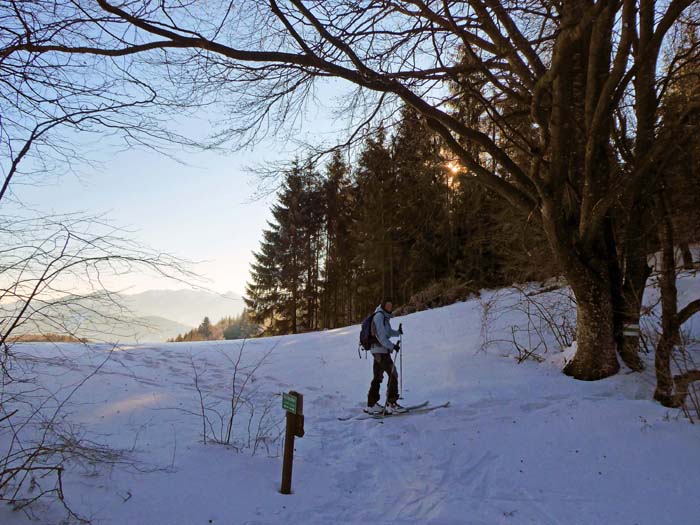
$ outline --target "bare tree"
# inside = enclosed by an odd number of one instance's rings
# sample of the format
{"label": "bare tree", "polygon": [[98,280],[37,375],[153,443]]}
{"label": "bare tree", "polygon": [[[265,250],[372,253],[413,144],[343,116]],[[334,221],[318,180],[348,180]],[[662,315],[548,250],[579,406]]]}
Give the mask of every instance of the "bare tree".
{"label": "bare tree", "polygon": [[[654,398],[666,406],[677,407],[681,406],[690,414],[685,405],[694,381],[700,381],[700,371],[693,361],[681,335],[682,326],[700,311],[700,299],[691,300],[681,309],[678,304],[676,248],[677,243],[685,269],[693,269],[692,255],[688,246],[688,217],[683,217],[678,221],[680,213],[674,209],[673,200],[677,203],[679,199],[697,198],[696,192],[692,192],[694,166],[692,162],[693,155],[697,155],[700,147],[697,138],[697,130],[700,123],[700,114],[696,113],[691,119],[679,118],[689,106],[700,104],[700,48],[696,45],[700,37],[696,28],[688,28],[674,43],[676,47],[665,67],[676,70],[677,75],[669,80],[664,90],[661,102],[665,127],[674,131],[676,139],[661,160],[659,177],[660,184],[654,196],[654,216],[661,252],[660,268],[658,274],[661,306],[660,333],[655,350],[655,367],[657,383]],[[678,206],[688,213],[694,211],[692,206]],[[676,365],[677,375],[672,374],[672,363]],[[678,185],[682,188],[674,193],[671,189]]]}
{"label": "bare tree", "polygon": [[[641,369],[637,338],[625,336],[624,325],[638,323],[642,292],[649,270],[646,263],[651,202],[659,158],[675,137],[659,123],[659,95],[675,72],[658,68],[659,56],[680,26],[697,24],[700,14],[693,0],[536,0],[404,1],[358,2],[349,0],[208,2],[206,6],[178,1],[119,1],[35,2],[31,16],[10,2],[1,16],[14,30],[4,44],[4,57],[28,56],[35,60],[77,60],[76,56],[103,57],[102,65],[130,56],[126,73],[140,72],[139,80],[159,94],[171,85],[200,103],[228,101],[232,117],[220,138],[235,137],[244,142],[280,126],[293,126],[318,81],[330,77],[342,79],[358,90],[341,109],[361,122],[380,113],[381,106],[400,99],[422,114],[469,173],[540,223],[577,300],[577,354],[564,371],[579,379],[600,379],[619,371],[618,354],[634,369]],[[465,95],[479,100],[494,132],[486,133],[477,120],[464,121],[449,108],[457,96],[446,85],[462,86]],[[683,120],[699,110],[693,105],[678,117]],[[526,125],[512,125],[514,114]]]}
{"label": "bare tree", "polygon": [[661,245],[661,267],[659,273],[659,286],[661,294],[661,332],[656,346],[655,359],[655,368],[657,384],[654,395],[655,399],[665,406],[680,407],[684,405],[689,392],[690,383],[700,380],[700,369],[696,368],[684,370],[674,376],[672,372],[672,361],[674,350],[681,342],[681,326],[700,311],[700,299],[692,300],[679,311],[676,281],[677,268],[676,263],[676,253],[674,245],[674,232],[666,196],[661,191],[656,197],[656,216],[658,220]]}
{"label": "bare tree", "polygon": [[[67,398],[45,387],[16,353],[15,341],[52,333],[73,340],[133,337],[133,315],[120,304],[110,287],[113,277],[143,271],[183,281],[191,281],[194,276],[182,261],[129,240],[127,233],[101,218],[82,214],[48,215],[15,206],[11,214],[7,210],[8,201],[17,196],[15,188],[24,184],[36,184],[88,161],[85,135],[97,130],[121,136],[128,146],[135,143],[151,147],[190,143],[165,129],[159,120],[165,116],[167,104],[159,104],[160,116],[148,113],[157,95],[114,62],[110,66],[120,75],[105,75],[99,60],[90,57],[38,56],[12,47],[19,35],[34,42],[32,26],[42,20],[47,31],[74,31],[73,21],[48,20],[28,2],[5,2],[0,8],[0,153],[0,357],[0,500],[30,513],[33,503],[40,499],[54,497],[63,503],[69,517],[83,521],[66,503],[61,476],[67,465],[86,461],[92,464],[118,461],[119,452],[85,440],[64,417],[64,404],[101,368],[101,364],[71,388]],[[172,109],[186,109],[171,97]],[[62,34],[71,41],[77,36]]]}
{"label": "bare tree", "polygon": [[[118,128],[128,136],[137,137],[151,126],[128,120],[137,116],[131,109],[145,105],[147,100],[114,97],[104,80],[90,87],[66,76],[62,81],[55,76],[71,69],[70,64],[45,64],[32,72],[33,59],[26,56],[6,55],[0,58],[2,111],[0,117],[0,210],[0,279],[0,500],[31,514],[34,501],[54,497],[63,504],[70,518],[86,521],[72,510],[65,497],[62,482],[64,469],[83,461],[91,464],[119,462],[120,452],[85,440],[65,418],[64,406],[83,384],[100,371],[101,364],[76,384],[69,386],[69,396],[61,396],[47,388],[26,364],[29,359],[17,355],[15,343],[29,337],[54,336],[76,341],[126,338],[134,333],[133,315],[121,305],[109,286],[113,277],[137,271],[145,271],[180,280],[190,280],[193,276],[182,261],[142,246],[128,239],[126,232],[108,223],[104,218],[80,214],[49,215],[17,206],[8,214],[6,205],[15,195],[13,187],[24,184],[36,184],[87,159],[77,144],[76,132]],[[12,4],[16,9],[28,7],[17,2]]]}
{"label": "bare tree", "polygon": [[48,217],[0,217],[0,369],[0,499],[28,512],[36,500],[54,497],[61,501],[72,518],[80,519],[66,502],[61,475],[68,465],[85,460],[94,463],[114,463],[120,453],[96,443],[88,442],[74,431],[63,410],[66,404],[88,380],[95,376],[112,355],[107,353],[102,362],[74,385],[68,385],[69,395],[60,395],[48,388],[27,364],[30,357],[18,355],[16,343],[27,335],[54,333],[74,340],[128,337],[133,327],[133,315],[122,307],[107,285],[110,278],[125,273],[147,270],[172,278],[185,279],[189,273],[177,259],[144,248],[121,236],[122,232],[92,217],[68,215]]}
{"label": "bare tree", "polygon": [[148,272],[170,279],[184,281],[193,276],[183,262],[171,256],[148,249],[125,237],[123,231],[93,216],[76,214],[55,216],[0,217],[0,297],[0,346],[7,353],[11,344],[27,335],[62,334],[76,340],[133,339],[135,315],[121,304],[119,295],[112,292],[113,278],[137,272]]}

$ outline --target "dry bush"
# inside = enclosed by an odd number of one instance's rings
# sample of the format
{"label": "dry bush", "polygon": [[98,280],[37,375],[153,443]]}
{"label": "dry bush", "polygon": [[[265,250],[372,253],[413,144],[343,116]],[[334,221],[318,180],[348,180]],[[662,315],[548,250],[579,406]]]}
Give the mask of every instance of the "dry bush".
{"label": "dry bush", "polygon": [[[543,355],[553,350],[560,351],[570,346],[574,341],[576,324],[576,304],[571,290],[557,281],[539,289],[518,285],[481,297],[482,310],[481,315],[480,351],[486,351],[489,346],[496,346],[506,351],[515,350],[518,363],[528,360],[540,362],[544,359]],[[515,325],[510,321],[515,319]]]}
{"label": "dry bush", "polygon": [[76,385],[62,385],[68,392],[67,397],[46,387],[33,367],[39,358],[29,355],[18,356],[14,344],[27,338],[49,341],[82,341],[86,337],[97,340],[133,330],[132,314],[118,303],[118,296],[105,287],[105,278],[146,270],[181,280],[189,274],[176,259],[147,249],[123,237],[122,231],[96,218],[77,214],[56,216],[0,217],[0,330],[0,499],[31,516],[37,501],[59,501],[65,508],[69,519],[83,521],[66,503],[62,480],[65,466],[113,464],[119,460],[119,452],[89,441],[65,417],[64,408],[85,382],[99,372],[109,356]]}
{"label": "dry bush", "polygon": [[[674,399],[678,400],[679,413],[692,423],[700,422],[700,387],[698,383],[700,376],[697,372],[700,368],[700,340],[689,327],[680,328],[680,338],[678,344],[674,346],[670,357],[675,389]],[[640,320],[641,331],[640,336],[643,351],[648,354],[653,354],[656,350],[662,335],[661,322],[661,316],[657,307],[660,297],[653,304],[647,305],[643,308],[643,314]]]}
{"label": "dry bush", "polygon": [[48,498],[58,500],[65,510],[68,518],[85,524],[89,521],[78,515],[67,503],[63,489],[63,473],[68,463],[75,465],[90,465],[93,469],[99,464],[112,464],[124,461],[121,452],[88,440],[80,431],[65,418],[64,407],[86,382],[97,374],[111,356],[111,352],[99,365],[80,381],[72,386],[66,396],[47,390],[33,374],[22,358],[15,356],[10,347],[6,347],[1,359],[3,373],[0,388],[0,500],[9,504],[16,510],[25,512],[28,517],[33,518],[32,505],[37,501]]}
{"label": "dry bush", "polygon": [[[256,361],[249,365],[243,365],[243,359],[246,341],[240,343],[238,351],[233,358],[224,351],[224,355],[231,365],[231,380],[225,396],[228,401],[221,401],[222,392],[215,392],[204,385],[206,371],[200,370],[191,355],[190,360],[194,376],[194,386],[198,395],[199,411],[196,415],[201,418],[202,432],[202,441],[229,446],[238,452],[248,449],[253,456],[263,446],[268,455],[279,455],[280,437],[283,431],[280,420],[273,418],[273,409],[279,402],[279,394],[266,394],[259,391],[255,384],[256,375],[274,350],[275,346],[268,350]],[[274,454],[272,447],[276,447]]]}
{"label": "dry bush", "polygon": [[671,357],[674,365],[678,372],[674,377],[674,381],[677,395],[682,401],[680,409],[686,418],[692,423],[700,422],[700,382],[700,344],[698,340],[693,340],[691,345],[687,340],[681,343],[675,350]]}

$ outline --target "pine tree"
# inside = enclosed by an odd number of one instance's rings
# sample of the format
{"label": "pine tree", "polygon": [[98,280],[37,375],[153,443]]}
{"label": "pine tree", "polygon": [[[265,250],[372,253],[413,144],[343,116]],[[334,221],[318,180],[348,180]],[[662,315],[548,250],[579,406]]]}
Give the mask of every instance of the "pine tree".
{"label": "pine tree", "polygon": [[306,331],[319,329],[320,323],[321,277],[321,262],[324,255],[324,227],[326,208],[322,186],[319,175],[312,164],[308,163],[303,170],[300,213],[300,235],[303,245],[301,265],[304,269],[303,286],[303,292],[304,302],[302,308],[300,323],[301,330]]}
{"label": "pine tree", "polygon": [[391,155],[386,143],[386,131],[381,127],[374,135],[367,138],[359,155],[354,175],[355,183],[355,199],[358,216],[353,229],[353,237],[357,247],[353,263],[358,267],[357,284],[358,308],[360,312],[368,311],[382,298],[391,297],[395,290],[394,262],[396,258],[393,234],[395,230],[396,210],[398,205],[396,178],[391,166]]}
{"label": "pine tree", "polygon": [[421,117],[408,106],[402,110],[401,120],[392,141],[392,168],[395,174],[398,193],[395,202],[395,229],[392,233],[396,247],[397,288],[398,296],[392,295],[396,300],[405,301],[417,291],[446,275],[448,264],[449,223],[448,219],[448,191],[445,162],[440,153],[440,142]]}
{"label": "pine tree", "polygon": [[270,327],[274,330],[276,313],[279,309],[279,305],[281,297],[281,283],[279,266],[276,262],[278,256],[279,234],[279,225],[272,223],[268,223],[268,229],[264,230],[260,250],[253,254],[254,258],[250,273],[251,279],[246,286],[245,301],[251,320],[255,323],[264,327]]}
{"label": "pine tree", "polygon": [[246,304],[251,311],[253,321],[264,325],[265,333],[280,334],[312,330],[318,328],[318,309],[320,284],[319,271],[322,245],[323,203],[317,174],[311,165],[303,166],[296,160],[287,171],[276,202],[272,208],[273,219],[265,232],[260,252],[255,254],[255,261],[251,268],[251,280],[246,289]]}
{"label": "pine tree", "polygon": [[353,194],[348,167],[343,160],[340,152],[336,151],[326,169],[326,177],[323,183],[323,199],[325,203],[325,257],[323,275],[322,311],[323,327],[332,328],[349,323],[352,319],[352,299],[354,287],[354,279],[352,261],[354,257],[354,245],[351,235],[351,229],[354,215]]}
{"label": "pine tree", "polygon": [[227,319],[226,324],[222,332],[222,337],[227,340],[242,339],[255,336],[258,334],[259,330],[258,326],[250,320],[250,312],[245,308],[242,313],[238,316]]}
{"label": "pine tree", "polygon": [[212,336],[212,327],[211,322],[209,318],[205,316],[202,322],[199,326],[197,330],[198,334],[200,335],[203,340],[209,340]]}
{"label": "pine tree", "polygon": [[[469,170],[456,164],[450,164],[453,172],[449,182],[451,199],[449,245],[450,273],[459,279],[472,281],[476,287],[496,286],[554,275],[558,272],[551,250],[540,226],[529,220],[527,214],[516,209],[501,196],[477,183]],[[481,94],[487,80],[483,75],[471,74],[465,77],[459,76],[457,81],[451,85],[454,114],[469,127],[477,129],[488,135],[515,159],[527,157],[530,153],[507,142],[508,134],[502,134],[483,103]],[[522,138],[534,133],[527,118],[529,109],[512,99],[505,98],[500,101],[501,116],[499,126],[507,126],[509,130],[516,130]],[[463,147],[476,159],[485,154],[474,142],[463,142]],[[463,53],[460,60],[466,69],[469,65],[469,61]],[[496,163],[489,166],[492,171],[497,172]]]}

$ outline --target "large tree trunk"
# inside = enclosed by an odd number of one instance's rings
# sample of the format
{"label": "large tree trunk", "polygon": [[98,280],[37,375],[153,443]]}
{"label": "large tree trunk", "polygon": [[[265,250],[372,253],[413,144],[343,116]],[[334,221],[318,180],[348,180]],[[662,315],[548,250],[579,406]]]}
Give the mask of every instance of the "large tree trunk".
{"label": "large tree trunk", "polygon": [[[599,36],[610,30],[603,22],[610,22],[611,13],[606,13],[607,19],[596,25],[597,34],[592,35],[593,26],[587,26],[576,38],[558,37],[553,50],[553,61],[557,61],[557,73],[551,85],[551,108],[548,124],[550,134],[550,161],[544,177],[546,187],[540,186],[543,224],[548,240],[573,291],[577,302],[577,354],[564,370],[566,374],[581,380],[598,380],[615,374],[619,369],[615,331],[615,304],[613,282],[618,280],[610,262],[615,255],[614,244],[609,245],[604,228],[594,221],[595,204],[603,198],[601,191],[612,168],[606,143],[610,120],[599,122],[599,128],[591,136],[586,126],[593,126],[594,101],[604,82],[597,72],[610,70],[601,61],[605,47]],[[589,2],[562,1],[562,25],[574,27],[590,8]],[[591,45],[595,56],[589,57]]]}
{"label": "large tree trunk", "polygon": [[573,287],[577,303],[577,326],[576,331],[577,351],[572,361],[568,363],[564,369],[564,373],[580,380],[599,380],[615,374],[619,371],[620,366],[617,359],[613,310],[613,302],[611,293],[610,283],[596,278],[580,277],[576,280],[579,284]]}
{"label": "large tree trunk", "polygon": [[[577,303],[577,323],[576,334],[577,350],[575,356],[564,368],[564,373],[580,380],[598,380],[616,374],[620,367],[617,357],[617,350],[615,326],[615,303],[613,293],[613,281],[615,277],[609,264],[610,258],[605,254],[608,249],[604,238],[599,238],[590,244],[587,250],[582,246],[571,242],[572,236],[567,222],[558,210],[546,201],[543,207],[543,225],[549,242],[566,279],[571,287]],[[605,234],[601,230],[601,237]]]}

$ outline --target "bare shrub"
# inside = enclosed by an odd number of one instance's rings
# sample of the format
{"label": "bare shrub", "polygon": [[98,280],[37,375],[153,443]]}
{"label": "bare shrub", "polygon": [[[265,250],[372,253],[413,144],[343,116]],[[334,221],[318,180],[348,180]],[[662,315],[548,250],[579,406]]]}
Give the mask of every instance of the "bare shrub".
{"label": "bare shrub", "polygon": [[688,420],[692,423],[700,422],[700,386],[697,385],[700,380],[700,367],[697,361],[698,353],[700,346],[696,343],[692,346],[688,346],[685,342],[676,347],[671,357],[674,365],[678,372],[674,377],[674,382],[678,399],[682,400],[680,407],[681,411]]}
{"label": "bare shrub", "polygon": [[84,383],[97,374],[110,357],[111,353],[76,385],[63,385],[70,390],[67,396],[47,388],[32,367],[41,360],[35,356],[17,354],[18,342],[26,339],[76,341],[111,337],[117,339],[133,330],[133,316],[106,286],[106,279],[140,270],[146,270],[181,280],[189,274],[178,260],[145,248],[123,237],[122,231],[97,218],[78,214],[54,216],[0,217],[0,329],[0,499],[31,516],[35,502],[41,500],[61,502],[71,520],[85,521],[67,505],[63,487],[63,474],[69,463],[73,469],[82,465],[94,469],[100,465],[121,462],[120,452],[90,441],[67,418],[63,409]]}
{"label": "bare shrub", "polygon": [[[271,446],[279,446],[279,439],[283,431],[279,420],[274,419],[272,410],[278,400],[279,394],[266,394],[259,391],[255,385],[257,373],[274,350],[275,345],[267,351],[256,361],[248,365],[242,363],[247,340],[243,340],[234,356],[229,355],[224,350],[223,354],[231,366],[231,380],[225,395],[226,402],[222,401],[222,392],[215,392],[203,384],[203,373],[197,366],[191,354],[190,360],[194,376],[194,386],[198,396],[200,417],[202,426],[202,441],[229,446],[238,452],[247,449],[254,456],[262,445],[269,455],[278,455],[278,450],[273,454]],[[245,430],[241,428],[237,435],[238,420],[245,422]]]}
{"label": "bare shrub", "polygon": [[98,373],[111,356],[111,352],[94,370],[72,387],[66,395],[59,397],[57,393],[46,390],[37,379],[21,367],[21,360],[16,358],[7,347],[1,359],[3,371],[0,389],[0,500],[7,503],[31,516],[31,505],[37,501],[48,497],[57,499],[65,509],[68,517],[84,523],[88,521],[73,511],[66,501],[63,489],[63,474],[67,462],[96,464],[113,463],[120,460],[120,452],[87,440],[64,418],[63,411],[64,407],[84,384]]}
{"label": "bare shrub", "polygon": [[[666,312],[667,320],[665,325],[663,308],[664,300],[662,265],[655,261],[655,271],[651,274],[650,289],[656,291],[647,296],[647,303],[643,305],[640,321],[640,338],[644,351],[655,355],[656,392],[654,397],[665,406],[678,409],[678,413],[692,423],[700,422],[700,388],[697,383],[700,379],[700,339],[694,334],[698,332],[692,328],[693,316],[698,304],[698,300],[692,301],[676,313]],[[682,261],[677,261],[677,265],[671,270],[679,275],[683,273],[695,274],[696,270],[687,271],[681,268]],[[676,276],[672,276],[673,281],[666,279],[666,294],[670,283],[673,296],[676,291]],[[660,365],[659,349],[668,353],[668,364]],[[669,327],[668,317],[676,317],[678,321]],[[666,386],[668,390],[664,393],[659,391],[659,384]],[[669,298],[666,302],[668,307]]]}
{"label": "bare shrub", "polygon": [[[675,391],[673,397],[668,402],[662,403],[671,408],[678,408],[679,412],[691,423],[700,422],[700,388],[697,383],[700,379],[700,361],[700,341],[689,327],[680,328],[677,344],[673,345],[670,355],[671,372]],[[642,316],[640,320],[640,338],[643,349],[646,353],[654,353],[662,340],[663,335],[661,314],[659,309],[660,297],[655,297],[652,303],[644,306]]]}
{"label": "bare shrub", "polygon": [[492,342],[491,332],[494,322],[494,318],[497,312],[496,307],[498,303],[498,292],[491,294],[481,294],[479,298],[479,303],[481,307],[480,316],[480,343],[478,352],[486,353],[488,347]]}
{"label": "bare shrub", "polygon": [[570,346],[574,341],[576,324],[576,313],[575,300],[569,288],[557,283],[537,289],[520,285],[482,296],[481,301],[482,310],[481,315],[480,351],[486,351],[488,347],[494,345],[504,350],[515,349],[518,364],[528,359],[540,362],[544,360],[543,355],[553,350],[560,351]]}
{"label": "bare shrub", "polygon": [[576,322],[576,301],[570,288],[558,284],[540,290],[528,291],[525,287],[519,286],[514,287],[520,292],[521,299],[517,307],[526,317],[528,321],[527,327],[528,337],[534,332],[539,344],[543,346],[545,353],[549,350],[548,341],[554,340],[558,351],[571,346],[575,338]]}

